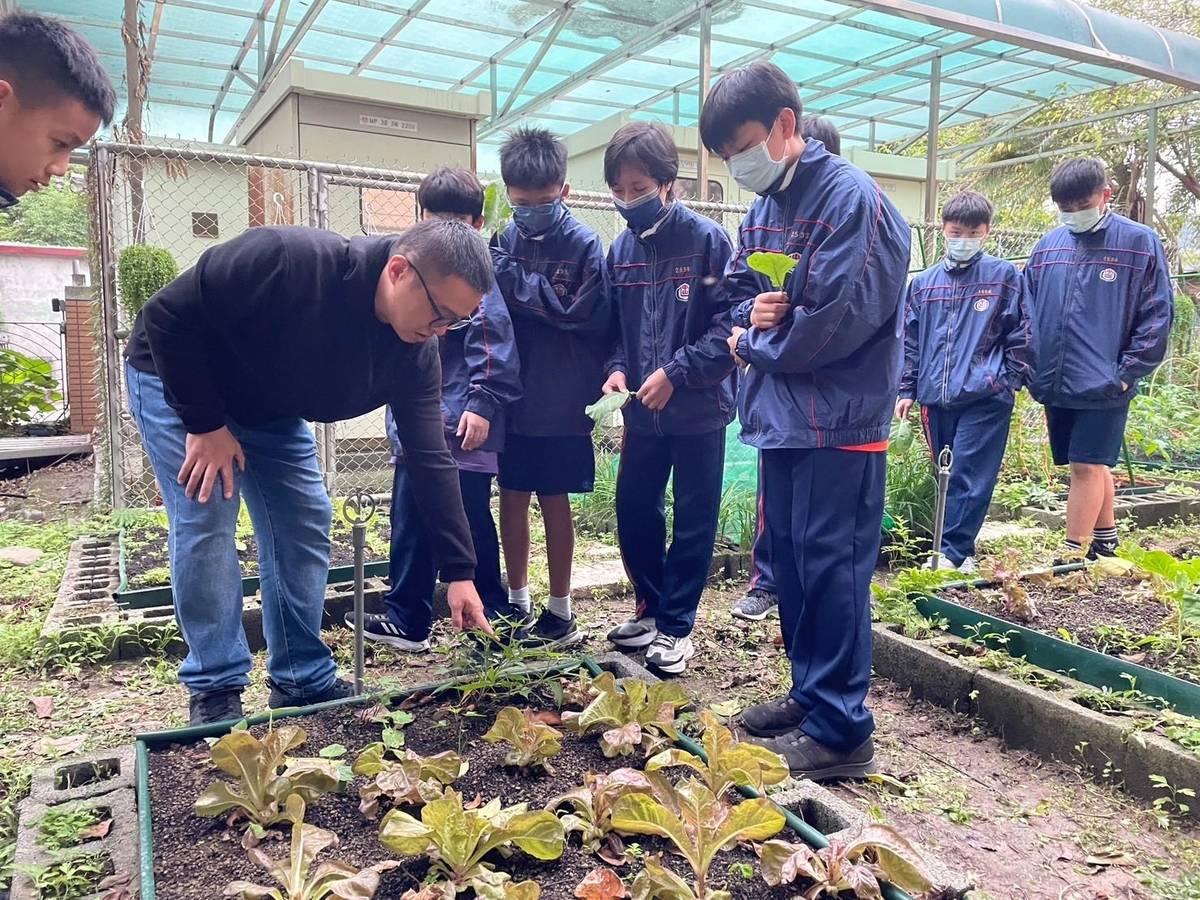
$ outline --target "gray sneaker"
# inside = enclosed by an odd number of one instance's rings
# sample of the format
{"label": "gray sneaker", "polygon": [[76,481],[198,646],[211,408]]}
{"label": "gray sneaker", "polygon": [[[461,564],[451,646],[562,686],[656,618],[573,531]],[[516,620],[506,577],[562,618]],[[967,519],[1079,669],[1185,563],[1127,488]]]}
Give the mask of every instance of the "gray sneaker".
{"label": "gray sneaker", "polygon": [[621,650],[640,650],[650,645],[658,635],[655,617],[645,617],[639,618],[635,616],[622,623],[608,632],[607,639]]}
{"label": "gray sneaker", "polygon": [[731,616],[750,621],[761,621],[772,615],[778,616],[778,597],[775,593],[752,587],[743,597],[736,601],[731,609]]}
{"label": "gray sneaker", "polygon": [[646,653],[645,659],[646,664],[665,673],[675,675],[680,674],[686,670],[688,661],[696,654],[694,646],[689,636],[677,637],[658,633]]}

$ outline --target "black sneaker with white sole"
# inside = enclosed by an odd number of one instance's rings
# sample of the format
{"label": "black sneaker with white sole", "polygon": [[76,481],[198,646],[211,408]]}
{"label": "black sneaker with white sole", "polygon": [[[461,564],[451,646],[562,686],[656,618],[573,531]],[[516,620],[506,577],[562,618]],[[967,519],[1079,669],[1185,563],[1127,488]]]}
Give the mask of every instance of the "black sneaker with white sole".
{"label": "black sneaker with white sole", "polygon": [[[409,653],[422,653],[428,651],[431,645],[429,639],[418,640],[407,634],[385,614],[369,614],[364,615],[364,636],[365,640],[383,643]],[[348,628],[354,629],[354,614],[351,610],[345,614],[344,621]]]}
{"label": "black sneaker with white sole", "polygon": [[647,665],[665,673],[676,675],[686,671],[688,661],[695,655],[695,648],[689,636],[675,637],[658,632],[646,653],[645,660]]}
{"label": "black sneaker with white sole", "polygon": [[559,617],[548,608],[541,613],[527,635],[530,642],[553,648],[572,646],[581,642],[585,636],[578,626],[577,619],[573,613],[569,618]]}
{"label": "black sneaker with white sole", "polygon": [[655,618],[647,616],[640,617],[634,616],[610,630],[607,635],[607,639],[621,650],[639,650],[649,646],[658,635]]}
{"label": "black sneaker with white sole", "polygon": [[268,706],[272,709],[301,707],[324,703],[356,696],[354,684],[338,677],[324,690],[316,691],[292,692],[281,687],[268,677],[267,683],[270,688]]}

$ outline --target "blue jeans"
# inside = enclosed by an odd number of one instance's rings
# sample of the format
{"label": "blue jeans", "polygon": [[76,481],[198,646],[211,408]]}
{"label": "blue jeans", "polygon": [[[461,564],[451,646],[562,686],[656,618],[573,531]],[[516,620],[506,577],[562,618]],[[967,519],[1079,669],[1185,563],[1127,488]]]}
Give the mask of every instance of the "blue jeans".
{"label": "blue jeans", "polygon": [[[674,638],[691,634],[700,599],[709,574],[718,522],[725,448],[725,430],[682,436],[659,436],[626,430],[616,483],[616,512],[618,540],[626,571],[634,587],[638,616],[654,617],[659,631]],[[673,535],[668,549],[666,532],[665,494],[668,478],[672,479],[674,504]]]}
{"label": "blue jeans", "polygon": [[1010,398],[989,398],[958,408],[931,406],[921,408],[927,436],[935,462],[944,446],[952,447],[953,461],[947,491],[946,513],[940,551],[956,567],[968,557],[975,555],[975,540],[985,520],[1001,466],[1008,436],[1013,406]]}
{"label": "blue jeans", "polygon": [[790,661],[793,684],[790,695],[808,713],[799,728],[819,743],[846,753],[862,744],[875,728],[873,718],[865,704],[870,680],[872,645],[869,587],[879,553],[886,473],[886,454],[826,448],[762,450],[760,474],[766,524],[770,537],[784,644]]}
{"label": "blue jeans", "polygon": [[268,649],[267,669],[274,684],[290,694],[313,695],[328,690],[335,678],[335,663],[320,634],[329,564],[331,507],[317,464],[315,441],[305,421],[297,418],[252,428],[228,424],[245,453],[246,471],[235,473],[233,498],[225,500],[219,482],[206,504],[187,498],[176,478],[185,458],[186,429],[176,412],[167,404],[161,379],[126,365],[130,408],[160,486],[169,524],[168,549],[176,616],[189,651],[179,671],[180,680],[194,695],[239,688],[246,686],[252,660],[242,625],[242,584],[235,543],[235,530],[242,496],[249,510],[258,544],[264,632]]}
{"label": "blue jeans", "polygon": [[[403,461],[395,465],[391,506],[390,590],[384,598],[388,617],[412,641],[426,640],[431,632],[434,593],[437,575],[426,527],[411,486],[412,477]],[[501,578],[499,544],[490,505],[492,475],[484,473],[459,470],[460,486],[477,562],[474,583],[489,619],[514,616],[506,589]]]}

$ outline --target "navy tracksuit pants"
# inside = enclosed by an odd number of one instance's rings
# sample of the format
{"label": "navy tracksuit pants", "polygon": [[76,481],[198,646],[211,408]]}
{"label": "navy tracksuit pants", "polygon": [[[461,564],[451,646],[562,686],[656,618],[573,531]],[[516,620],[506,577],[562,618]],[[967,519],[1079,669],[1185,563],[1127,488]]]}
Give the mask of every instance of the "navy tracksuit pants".
{"label": "navy tracksuit pants", "polygon": [[[403,462],[398,462],[394,470],[391,510],[390,588],[384,599],[388,616],[411,640],[426,639],[431,631],[433,599],[437,576],[425,524],[418,511],[409,473]],[[459,470],[462,497],[477,560],[474,583],[489,618],[513,615],[507,592],[501,578],[498,536],[490,507],[492,474]]]}
{"label": "navy tracksuit pants", "polygon": [[821,448],[763,450],[760,455],[760,479],[767,532],[771,535],[771,547],[784,643],[791,665],[793,685],[790,694],[807,712],[800,729],[820,743],[843,753],[858,747],[874,730],[874,720],[865,705],[871,671],[870,582],[879,553],[886,473],[886,453]]}
{"label": "navy tracksuit pants", "polygon": [[[616,510],[619,545],[626,571],[634,587],[639,616],[655,617],[658,631],[676,638],[692,632],[696,611],[709,574],[721,500],[725,445],[725,429],[693,435],[656,435],[627,430],[620,458],[616,489]],[[665,491],[669,476],[672,481],[674,507],[672,539],[668,550],[666,543]]]}
{"label": "navy tracksuit pants", "polygon": [[981,400],[961,407],[950,408],[937,406],[922,407],[922,422],[935,461],[944,446],[949,446],[954,454],[947,491],[946,514],[940,551],[955,567],[975,552],[975,540],[986,517],[1005,451],[1013,407],[1012,399],[1008,396]]}

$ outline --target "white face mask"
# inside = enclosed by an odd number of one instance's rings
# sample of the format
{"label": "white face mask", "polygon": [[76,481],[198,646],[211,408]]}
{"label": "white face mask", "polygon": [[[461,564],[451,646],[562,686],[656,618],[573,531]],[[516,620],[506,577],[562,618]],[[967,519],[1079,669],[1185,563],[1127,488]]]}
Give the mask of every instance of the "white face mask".
{"label": "white face mask", "polygon": [[956,262],[967,262],[981,251],[985,238],[977,238],[959,237],[957,238],[946,238],[946,254],[949,259]]}
{"label": "white face mask", "polygon": [[[775,160],[771,155],[766,140],[730,157],[727,163],[730,174],[740,187],[746,190],[760,193],[764,192],[780,179],[786,168],[786,159]],[[768,135],[768,141],[774,130],[774,125]]]}
{"label": "white face mask", "polygon": [[1097,225],[1102,217],[1101,207],[1090,207],[1085,209],[1071,212],[1061,211],[1059,216],[1061,223],[1075,233],[1081,233],[1089,231]]}

